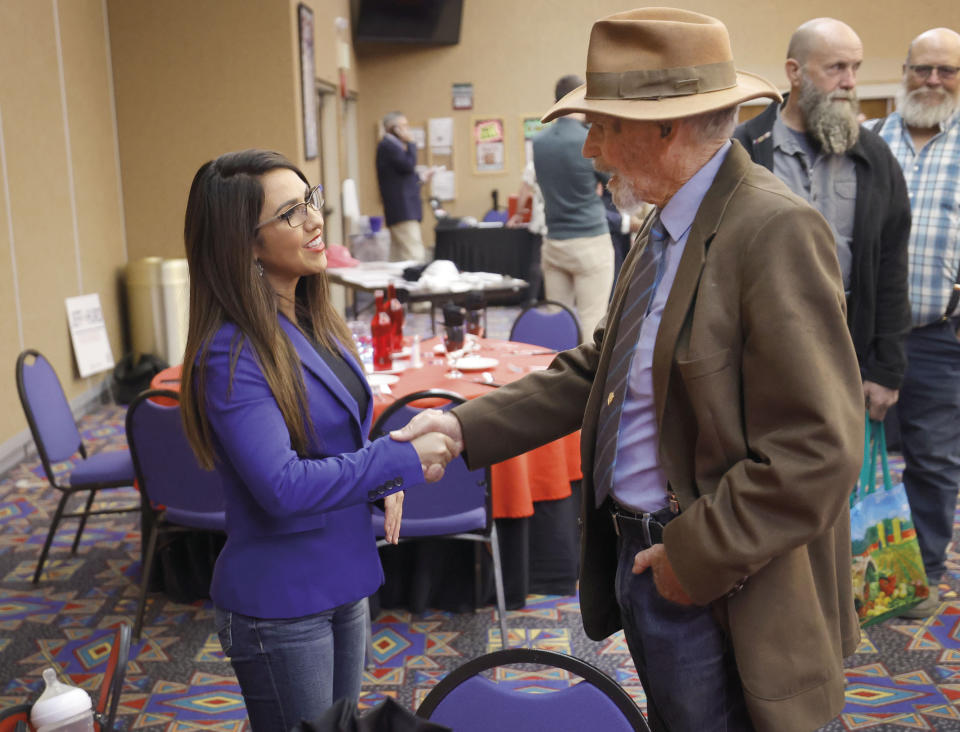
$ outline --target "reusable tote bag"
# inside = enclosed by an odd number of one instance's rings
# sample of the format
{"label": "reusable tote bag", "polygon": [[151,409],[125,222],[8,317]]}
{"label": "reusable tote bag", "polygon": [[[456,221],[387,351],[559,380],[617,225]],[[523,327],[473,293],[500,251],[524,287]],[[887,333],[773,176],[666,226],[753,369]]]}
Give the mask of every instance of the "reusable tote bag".
{"label": "reusable tote bag", "polygon": [[[852,570],[854,600],[861,627],[893,617],[914,606],[929,595],[929,590],[911,513],[903,484],[892,485],[888,463],[883,422],[867,419],[864,458],[859,481],[851,496],[851,534],[853,559]],[[877,487],[877,455],[881,457],[883,484]]]}

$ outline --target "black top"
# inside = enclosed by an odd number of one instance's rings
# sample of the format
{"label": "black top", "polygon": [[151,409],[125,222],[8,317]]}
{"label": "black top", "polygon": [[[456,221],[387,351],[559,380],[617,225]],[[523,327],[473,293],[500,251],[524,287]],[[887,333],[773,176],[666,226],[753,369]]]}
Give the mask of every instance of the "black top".
{"label": "black top", "polygon": [[310,337],[309,339],[318,354],[335,375],[357,403],[359,408],[359,415],[362,420],[367,411],[369,400],[368,394],[361,380],[356,373],[345,360],[341,352],[335,352]]}

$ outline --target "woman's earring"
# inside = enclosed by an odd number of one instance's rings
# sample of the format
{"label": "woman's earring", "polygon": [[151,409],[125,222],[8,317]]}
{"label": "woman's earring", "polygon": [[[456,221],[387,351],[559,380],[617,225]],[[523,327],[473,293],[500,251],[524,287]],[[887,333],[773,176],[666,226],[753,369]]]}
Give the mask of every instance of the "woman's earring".
{"label": "woman's earring", "polygon": [[264,268],[261,261],[259,259],[255,259],[255,263],[258,273],[261,278],[264,276]]}

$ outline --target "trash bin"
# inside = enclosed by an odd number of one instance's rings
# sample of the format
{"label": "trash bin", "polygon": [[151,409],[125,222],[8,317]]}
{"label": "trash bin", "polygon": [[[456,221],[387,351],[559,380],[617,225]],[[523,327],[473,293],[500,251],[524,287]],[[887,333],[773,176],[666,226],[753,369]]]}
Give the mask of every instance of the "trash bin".
{"label": "trash bin", "polygon": [[189,306],[189,280],[187,260],[183,258],[163,260],[161,271],[163,314],[163,350],[159,353],[168,364],[182,364],[186,344]]}
{"label": "trash bin", "polygon": [[383,218],[378,216],[360,216],[357,221],[354,232],[349,237],[351,254],[358,260],[362,262],[377,261],[388,261],[390,253],[390,236],[389,231],[383,228]]}
{"label": "trash bin", "polygon": [[127,298],[130,332],[130,340],[135,363],[144,354],[152,354],[161,355],[164,345],[162,278],[162,269],[163,259],[159,257],[149,257],[129,262],[126,268]]}
{"label": "trash bin", "polygon": [[189,287],[187,263],[185,259],[165,259],[158,257],[149,257],[127,263],[126,273],[130,334],[134,365],[145,354],[154,354],[170,364],[182,363],[186,340],[188,319]]}

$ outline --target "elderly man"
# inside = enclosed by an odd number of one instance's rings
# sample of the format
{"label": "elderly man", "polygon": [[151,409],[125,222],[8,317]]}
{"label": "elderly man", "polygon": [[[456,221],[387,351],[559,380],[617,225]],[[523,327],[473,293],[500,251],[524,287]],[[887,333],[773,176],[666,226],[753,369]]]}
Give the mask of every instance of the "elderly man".
{"label": "elderly man", "polygon": [[469,465],[488,465],[582,427],[583,494],[580,599],[585,631],[598,641],[623,627],[647,700],[652,729],[691,732],[721,730],[810,731],[837,715],[844,703],[843,656],[855,650],[859,635],[852,599],[848,498],[861,463],[864,402],[859,371],[845,320],[845,302],[833,235],[821,216],[731,141],[738,103],[757,97],[780,98],[770,82],[735,70],[725,25],[706,15],[664,8],[646,8],[613,15],[593,24],[585,84],[555,104],[545,117],[582,112],[592,125],[582,152],[606,172],[618,208],[649,200],[656,207],[626,259],[606,317],[589,342],[557,356],[551,366],[447,413],[424,412],[393,437],[404,440],[433,427],[462,442]]}
{"label": "elderly man", "polygon": [[847,320],[861,368],[864,399],[872,419],[881,420],[896,401],[906,366],[904,341],[911,324],[907,286],[907,244],[910,228],[910,206],[901,170],[882,139],[859,126],[856,78],[863,54],[861,40],[847,24],[830,18],[817,18],[801,25],[790,39],[785,67],[791,90],[783,106],[771,104],[763,113],[738,127],[734,136],[742,143],[755,161],[773,171],[793,192],[813,205],[826,219],[833,231],[847,298]]}
{"label": "elderly man", "polygon": [[387,225],[391,236],[390,260],[409,260],[424,261],[426,257],[420,226],[422,207],[420,192],[422,182],[416,169],[417,146],[410,132],[406,117],[401,112],[389,112],[383,119],[384,134],[377,146],[376,155],[377,176]]}
{"label": "elderly man", "polygon": [[880,136],[886,140],[903,169],[913,209],[913,225],[909,240],[909,266],[912,327],[906,342],[908,364],[898,407],[905,464],[904,481],[928,577],[933,587],[929,599],[913,610],[915,618],[933,613],[940,604],[936,585],[944,575],[947,546],[951,540],[960,479],[960,344],[958,338],[960,283],[960,35],[951,29],[936,28],[919,35],[910,46],[903,69],[902,87],[897,96],[897,111],[877,125]]}

